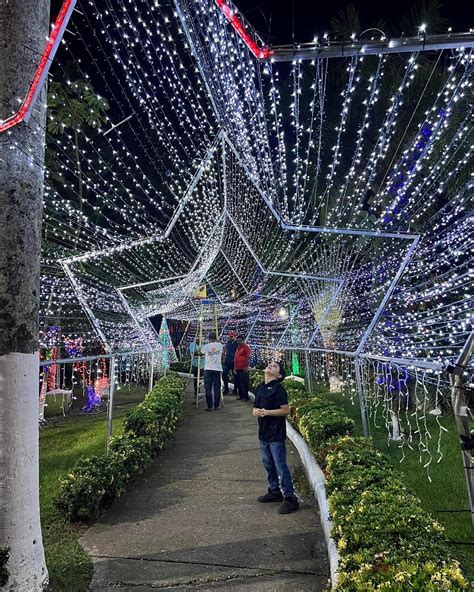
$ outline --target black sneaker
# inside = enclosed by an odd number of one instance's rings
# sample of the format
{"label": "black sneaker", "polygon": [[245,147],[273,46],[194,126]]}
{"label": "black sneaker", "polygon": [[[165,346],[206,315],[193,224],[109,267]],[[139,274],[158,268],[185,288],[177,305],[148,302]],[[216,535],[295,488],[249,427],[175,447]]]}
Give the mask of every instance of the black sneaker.
{"label": "black sneaker", "polygon": [[277,491],[273,492],[269,491],[268,493],[264,495],[257,498],[257,501],[263,503],[276,502],[280,502],[284,500],[283,496],[280,491]]}
{"label": "black sneaker", "polygon": [[285,500],[281,507],[279,508],[278,512],[281,514],[288,514],[297,511],[299,508],[299,502],[297,498],[295,497],[291,497],[293,498],[285,498]]}
{"label": "black sneaker", "polygon": [[207,413],[208,412],[212,411],[212,408],[206,408]]}

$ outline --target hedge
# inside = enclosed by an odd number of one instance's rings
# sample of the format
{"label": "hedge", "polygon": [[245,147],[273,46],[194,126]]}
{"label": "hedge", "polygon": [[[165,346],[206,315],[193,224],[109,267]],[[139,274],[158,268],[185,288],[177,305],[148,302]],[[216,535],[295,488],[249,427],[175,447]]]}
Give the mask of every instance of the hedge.
{"label": "hedge", "polygon": [[[322,393],[310,394],[294,382],[285,380],[284,385],[288,393],[290,408],[289,420],[305,439],[325,472],[329,507],[332,523],[331,533],[340,552],[339,577],[336,590],[342,592],[368,592],[375,591],[408,592],[416,591],[430,592],[468,590],[469,584],[460,571],[458,562],[450,560],[443,529],[423,508],[419,499],[409,491],[387,457],[373,447],[369,439],[354,436],[355,424],[339,406],[324,398]],[[251,384],[253,388],[263,381],[263,372],[251,371]]]}
{"label": "hedge", "polygon": [[7,565],[9,558],[9,549],[6,547],[0,547],[0,587],[5,586],[9,578],[9,574],[7,569]]}
{"label": "hedge", "polygon": [[160,380],[144,400],[127,414],[124,424],[124,434],[113,439],[107,456],[82,457],[75,465],[69,475],[61,480],[59,492],[55,502],[63,516],[70,521],[92,521],[124,491],[128,483],[139,475],[151,462],[155,454],[162,448],[169,436],[173,433],[182,414],[185,380],[175,375],[171,374]]}
{"label": "hedge", "polygon": [[170,366],[170,370],[174,372],[190,373],[191,365],[191,359],[189,358],[187,359],[179,360],[175,362],[173,362]]}

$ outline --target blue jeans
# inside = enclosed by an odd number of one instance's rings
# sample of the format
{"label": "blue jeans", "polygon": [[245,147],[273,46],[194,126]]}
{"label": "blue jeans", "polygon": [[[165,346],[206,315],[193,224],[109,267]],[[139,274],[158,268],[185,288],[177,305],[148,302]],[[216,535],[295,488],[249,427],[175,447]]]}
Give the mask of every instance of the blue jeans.
{"label": "blue jeans", "polygon": [[291,474],[287,465],[286,458],[286,449],[285,442],[267,442],[259,440],[262,461],[267,474],[267,478],[269,486],[269,491],[274,492],[282,491],[285,498],[291,498],[296,497],[294,490]]}
{"label": "blue jeans", "polygon": [[207,407],[210,409],[215,408],[215,409],[219,408],[220,404],[221,392],[221,372],[212,370],[204,370],[204,383],[206,398]]}

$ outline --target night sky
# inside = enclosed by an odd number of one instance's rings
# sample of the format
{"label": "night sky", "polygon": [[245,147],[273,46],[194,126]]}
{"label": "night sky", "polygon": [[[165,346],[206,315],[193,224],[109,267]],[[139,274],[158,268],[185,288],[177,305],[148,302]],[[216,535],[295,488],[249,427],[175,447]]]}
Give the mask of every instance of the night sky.
{"label": "night sky", "polygon": [[[350,4],[347,0],[332,0],[323,2],[314,0],[234,0],[237,6],[247,19],[262,35],[266,42],[270,31],[269,44],[287,44],[293,42],[293,21],[294,23],[294,42],[310,42],[316,36],[330,30],[330,20]],[[386,34],[403,32],[407,35],[415,34],[416,30],[403,31],[403,19],[409,18],[411,7],[416,3],[419,9],[425,2],[418,0],[389,0],[376,2],[365,0],[354,0],[352,4],[356,7],[363,29],[373,26],[379,21],[386,21]],[[474,10],[467,7],[474,5],[467,0],[440,0],[440,14],[448,21],[446,26],[452,26],[454,31],[465,31],[474,25]]]}
{"label": "night sky", "polygon": [[[330,30],[330,20],[351,3],[346,0],[332,0],[324,2],[313,0],[234,0],[235,4],[253,26],[272,44],[287,44],[293,42],[293,28],[295,42],[311,41],[316,36]],[[436,0],[380,0],[376,2],[368,0],[353,0],[352,4],[356,7],[363,28],[367,28],[380,21],[385,21],[387,34],[401,33],[403,29],[402,25],[404,17],[409,17],[410,10],[415,4],[419,7],[427,3],[436,4]],[[439,0],[441,16],[447,20],[446,26],[452,26],[454,31],[465,31],[474,26],[474,7],[474,3],[467,0]],[[52,0],[52,18],[56,14],[63,0]],[[171,0],[161,0],[163,5],[174,2]],[[80,11],[82,0],[78,0],[77,6]],[[407,36],[416,31],[404,31]],[[138,4],[152,0],[138,0]]]}

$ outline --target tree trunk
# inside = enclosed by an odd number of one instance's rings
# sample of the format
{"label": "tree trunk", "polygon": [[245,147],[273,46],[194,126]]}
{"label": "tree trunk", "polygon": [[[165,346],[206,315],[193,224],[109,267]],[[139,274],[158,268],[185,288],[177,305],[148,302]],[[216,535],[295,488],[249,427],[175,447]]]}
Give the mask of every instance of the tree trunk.
{"label": "tree trunk", "polygon": [[[40,285],[40,259],[45,127],[45,92],[44,88],[28,124],[23,123],[0,135],[0,545],[10,547],[10,559],[7,565],[9,579],[4,589],[9,590],[34,592],[44,589],[48,579],[42,542],[39,512],[38,425],[39,358],[38,351],[38,316]],[[49,27],[49,0],[0,0],[0,119],[4,119],[19,107],[18,99],[25,96],[43,50]]]}

